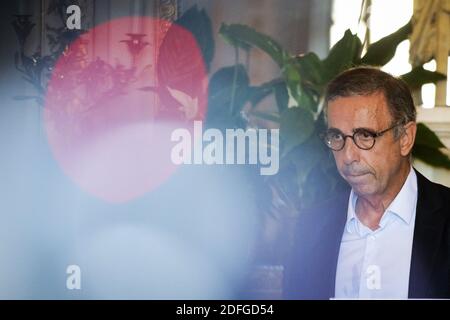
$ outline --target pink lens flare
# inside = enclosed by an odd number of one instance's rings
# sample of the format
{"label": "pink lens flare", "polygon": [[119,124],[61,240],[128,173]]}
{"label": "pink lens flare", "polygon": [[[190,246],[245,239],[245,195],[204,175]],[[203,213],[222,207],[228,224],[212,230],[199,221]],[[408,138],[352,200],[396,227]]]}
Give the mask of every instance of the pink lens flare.
{"label": "pink lens flare", "polygon": [[127,17],[110,21],[90,29],[67,47],[56,62],[49,81],[45,101],[44,122],[49,144],[55,158],[66,175],[86,192],[108,202],[121,203],[134,199],[153,190],[166,181],[177,169],[170,157],[172,145],[171,134],[177,128],[193,129],[193,120],[203,120],[207,106],[207,72],[202,53],[193,35],[187,29],[164,20],[147,17]]}

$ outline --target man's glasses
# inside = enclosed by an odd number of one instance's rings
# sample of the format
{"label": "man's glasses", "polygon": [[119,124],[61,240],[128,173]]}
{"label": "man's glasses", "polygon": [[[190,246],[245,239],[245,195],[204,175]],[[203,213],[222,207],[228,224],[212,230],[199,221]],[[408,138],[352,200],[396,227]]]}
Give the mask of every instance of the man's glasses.
{"label": "man's glasses", "polygon": [[353,135],[347,135],[343,134],[340,130],[336,129],[330,129],[325,132],[321,137],[329,148],[335,151],[339,151],[343,149],[345,145],[347,138],[351,138],[357,147],[363,150],[369,150],[373,148],[375,144],[377,138],[381,136],[385,133],[401,124],[396,124],[386,129],[378,132],[371,131],[370,129],[358,128],[353,130]]}

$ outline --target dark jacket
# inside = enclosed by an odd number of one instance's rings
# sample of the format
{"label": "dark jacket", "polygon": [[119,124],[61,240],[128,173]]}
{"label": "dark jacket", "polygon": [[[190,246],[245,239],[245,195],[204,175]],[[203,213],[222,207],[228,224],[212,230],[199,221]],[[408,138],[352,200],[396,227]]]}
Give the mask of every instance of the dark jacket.
{"label": "dark jacket", "polygon": [[[302,214],[296,229],[296,238],[291,258],[286,267],[284,275],[284,286],[283,291],[285,299],[329,299],[334,297],[336,272],[341,239],[344,231],[347,215],[349,192],[345,192],[326,202]],[[450,298],[450,189],[441,185],[433,183],[416,171],[418,187],[418,195],[409,282],[409,298]]]}

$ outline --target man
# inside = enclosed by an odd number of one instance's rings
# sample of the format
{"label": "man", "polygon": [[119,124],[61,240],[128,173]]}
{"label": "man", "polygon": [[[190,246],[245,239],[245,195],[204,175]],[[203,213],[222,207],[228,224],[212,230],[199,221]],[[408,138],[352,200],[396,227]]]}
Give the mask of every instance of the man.
{"label": "man", "polygon": [[301,215],[297,229],[292,261],[286,268],[284,294],[287,299],[369,299],[450,298],[450,189],[429,181],[411,167],[411,155],[416,133],[416,111],[407,84],[375,68],[361,67],[346,71],[336,77],[328,86],[325,100],[327,125],[324,141],[332,151],[338,171],[351,187],[350,191],[336,196],[333,200],[318,205]]}

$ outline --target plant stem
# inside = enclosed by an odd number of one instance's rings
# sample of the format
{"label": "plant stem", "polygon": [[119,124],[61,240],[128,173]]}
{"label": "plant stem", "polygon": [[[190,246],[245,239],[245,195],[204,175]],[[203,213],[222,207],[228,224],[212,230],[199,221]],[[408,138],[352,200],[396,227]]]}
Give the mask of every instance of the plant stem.
{"label": "plant stem", "polygon": [[246,60],[245,65],[247,73],[249,73],[250,65],[250,50],[247,50],[246,53]]}
{"label": "plant stem", "polygon": [[231,92],[230,109],[230,114],[233,115],[234,105],[235,101],[236,85],[237,79],[237,75],[239,60],[239,51],[238,47],[235,47],[235,67],[233,77],[232,88]]}

